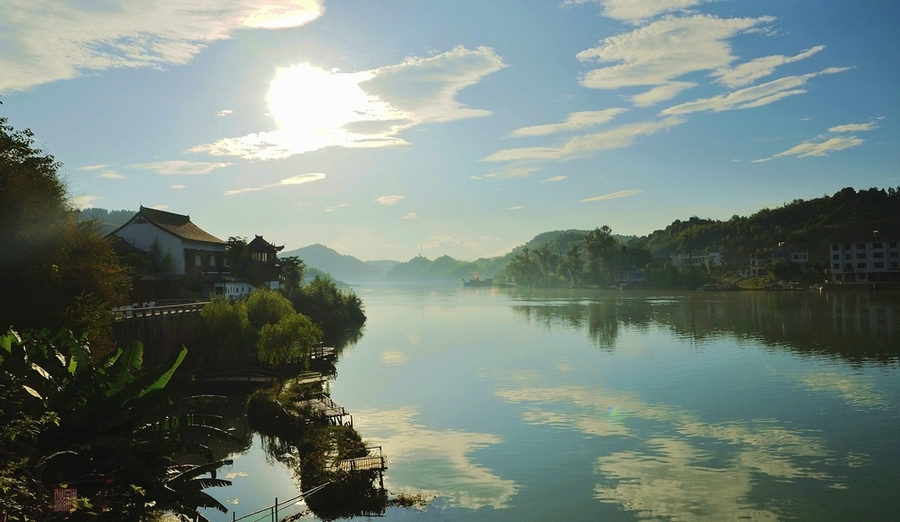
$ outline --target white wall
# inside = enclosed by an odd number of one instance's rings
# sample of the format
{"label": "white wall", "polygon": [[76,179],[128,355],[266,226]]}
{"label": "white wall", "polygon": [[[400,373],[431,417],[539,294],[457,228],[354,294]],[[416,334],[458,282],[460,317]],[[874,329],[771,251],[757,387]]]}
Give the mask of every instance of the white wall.
{"label": "white wall", "polygon": [[149,223],[130,223],[115,233],[131,244],[142,251],[149,252],[154,240],[158,240],[159,247],[163,255],[167,252],[172,256],[174,274],[185,274],[184,246],[181,239]]}

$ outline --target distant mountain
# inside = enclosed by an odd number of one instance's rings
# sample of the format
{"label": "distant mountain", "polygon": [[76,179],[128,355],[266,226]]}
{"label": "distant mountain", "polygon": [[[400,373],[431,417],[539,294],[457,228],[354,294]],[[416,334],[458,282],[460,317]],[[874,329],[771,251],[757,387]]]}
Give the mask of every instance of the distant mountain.
{"label": "distant mountain", "polygon": [[330,248],[320,244],[312,245],[289,251],[280,253],[279,257],[297,256],[308,266],[321,270],[336,279],[349,283],[367,282],[384,280],[387,273],[399,262],[387,260],[364,262],[352,256],[341,254]]}
{"label": "distant mountain", "polygon": [[[385,279],[391,281],[441,281],[466,279],[477,277],[484,279],[494,277],[523,249],[535,250],[547,244],[554,253],[563,254],[571,244],[582,245],[584,237],[589,231],[567,230],[546,232],[539,234],[523,245],[517,247],[505,255],[491,258],[480,258],[474,261],[464,261],[455,259],[449,256],[442,256],[432,260],[418,256],[406,262],[396,263],[387,274]],[[613,235],[622,245],[637,238],[633,236]]]}
{"label": "distant mountain", "polygon": [[468,279],[473,277],[488,278],[492,277],[499,272],[508,261],[505,256],[488,259],[482,258],[475,261],[461,261],[448,256],[440,256],[434,260],[430,260],[424,257],[418,256],[409,261],[395,264],[384,279],[391,281],[438,281]]}

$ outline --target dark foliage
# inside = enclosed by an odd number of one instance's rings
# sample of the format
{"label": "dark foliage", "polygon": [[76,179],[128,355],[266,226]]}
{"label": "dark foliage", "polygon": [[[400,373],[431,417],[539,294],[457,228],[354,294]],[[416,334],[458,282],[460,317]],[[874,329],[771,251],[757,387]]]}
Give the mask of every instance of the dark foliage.
{"label": "dark foliage", "polygon": [[126,302],[129,281],[125,278],[109,243],[102,238],[96,224],[91,221],[78,222],[75,212],[69,202],[65,184],[58,175],[59,163],[51,156],[34,147],[33,135],[29,130],[17,131],[6,125],[6,118],[0,117],[0,245],[0,286],[4,294],[0,304],[0,329],[14,326],[19,329],[48,327],[54,330],[65,327],[80,333],[87,332],[95,344],[95,353],[102,354],[101,347],[110,348],[111,307]]}

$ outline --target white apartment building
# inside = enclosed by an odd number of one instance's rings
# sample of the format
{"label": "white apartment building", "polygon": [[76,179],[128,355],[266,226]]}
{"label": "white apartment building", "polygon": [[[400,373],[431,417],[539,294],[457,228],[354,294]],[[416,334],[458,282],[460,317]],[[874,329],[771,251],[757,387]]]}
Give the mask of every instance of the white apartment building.
{"label": "white apartment building", "polygon": [[833,282],[861,282],[900,281],[900,249],[897,241],[884,239],[876,236],[872,241],[861,243],[829,244],[829,263]]}
{"label": "white apartment building", "polygon": [[673,266],[679,269],[690,266],[721,266],[722,264],[721,254],[717,252],[712,253],[688,256],[676,255],[671,255],[671,262]]}

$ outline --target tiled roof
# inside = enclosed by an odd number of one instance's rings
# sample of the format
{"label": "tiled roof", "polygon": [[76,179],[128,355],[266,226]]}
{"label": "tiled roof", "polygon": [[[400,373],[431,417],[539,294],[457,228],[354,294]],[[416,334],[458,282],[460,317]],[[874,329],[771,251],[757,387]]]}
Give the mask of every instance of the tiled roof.
{"label": "tiled roof", "polygon": [[267,251],[272,251],[279,252],[283,250],[284,246],[277,246],[266,241],[263,237],[259,235],[255,235],[255,238],[247,246],[248,250],[252,252]]}
{"label": "tiled roof", "polygon": [[148,208],[141,206],[138,215],[158,227],[186,240],[218,244],[225,244],[225,242],[204,231],[190,221],[190,217],[186,215],[181,215],[154,209]]}

